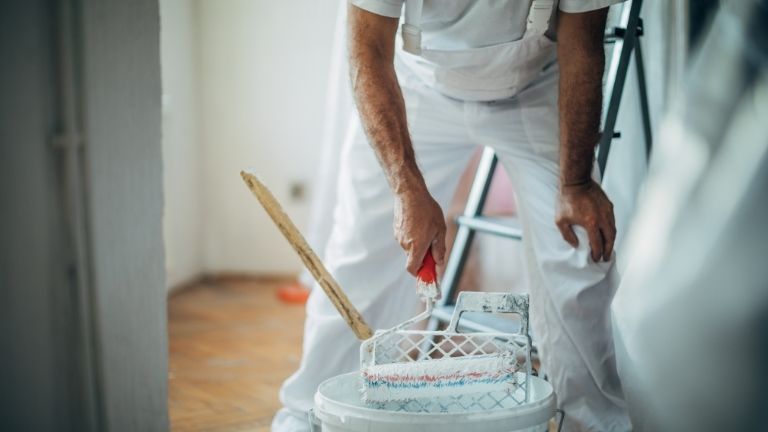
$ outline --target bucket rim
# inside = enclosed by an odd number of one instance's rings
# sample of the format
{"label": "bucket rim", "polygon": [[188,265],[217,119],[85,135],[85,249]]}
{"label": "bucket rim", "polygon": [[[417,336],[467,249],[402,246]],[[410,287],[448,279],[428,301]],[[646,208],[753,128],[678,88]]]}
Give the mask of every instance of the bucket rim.
{"label": "bucket rim", "polygon": [[319,385],[314,398],[316,415],[323,413],[336,416],[342,411],[346,412],[345,416],[350,416],[350,412],[368,417],[386,416],[396,414],[400,417],[415,420],[427,420],[434,421],[439,418],[441,422],[447,422],[453,419],[474,420],[479,419],[492,420],[509,417],[532,416],[537,413],[547,411],[551,413],[548,418],[554,416],[557,406],[556,395],[551,384],[543,379],[535,376],[530,377],[537,386],[545,387],[544,396],[536,400],[512,408],[497,408],[467,412],[412,412],[385,410],[367,407],[362,405],[355,405],[335,400],[322,393],[323,388],[339,380],[359,379],[359,372],[351,372],[326,379]]}

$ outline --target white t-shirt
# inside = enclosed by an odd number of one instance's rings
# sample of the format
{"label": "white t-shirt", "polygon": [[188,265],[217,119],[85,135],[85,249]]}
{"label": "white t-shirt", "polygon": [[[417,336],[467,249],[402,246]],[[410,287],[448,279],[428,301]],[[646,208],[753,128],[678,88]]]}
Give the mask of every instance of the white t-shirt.
{"label": "white t-shirt", "polygon": [[[435,50],[453,51],[460,50],[486,49],[522,39],[525,32],[527,16],[531,5],[531,0],[424,0],[421,18],[419,25],[422,32],[422,46]],[[412,58],[408,53],[406,62],[429,82],[448,95],[462,99],[486,100],[511,96],[520,89],[497,89],[498,85],[492,89],[483,88],[484,75],[489,69],[473,71],[464,68],[459,72],[465,77],[475,76],[477,89],[458,87],[473,87],[469,84],[440,83],[440,76],[451,74],[451,69],[458,69],[456,64],[446,65],[439,62]],[[395,18],[400,18],[405,0],[350,0],[350,3],[375,14]],[[625,0],[560,0],[556,7],[565,12],[576,13],[604,8]],[[551,19],[547,37],[555,39],[555,20]]]}
{"label": "white t-shirt", "polygon": [[[531,4],[531,0],[424,0],[421,24],[423,43],[433,49],[449,50],[454,49],[477,48],[516,40],[522,37],[526,27],[526,20]],[[401,17],[404,0],[349,0],[353,4],[374,14],[395,18]],[[604,8],[625,0],[559,0],[557,7],[562,11],[572,13],[584,12]]]}

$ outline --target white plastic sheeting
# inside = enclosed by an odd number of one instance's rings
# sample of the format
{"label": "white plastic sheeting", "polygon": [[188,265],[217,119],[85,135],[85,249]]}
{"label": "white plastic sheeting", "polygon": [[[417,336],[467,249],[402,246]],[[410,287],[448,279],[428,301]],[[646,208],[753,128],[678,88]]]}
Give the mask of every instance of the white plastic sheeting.
{"label": "white plastic sheeting", "polygon": [[768,34],[763,23],[768,19],[768,1],[732,2],[720,12],[712,30],[685,79],[685,90],[662,128],[647,185],[628,243],[630,264],[612,306],[617,357],[634,427],[638,431],[687,431],[766,430],[765,412],[768,354],[767,340],[768,282],[768,234],[765,223],[768,210],[768,84]]}
{"label": "white plastic sheeting", "polygon": [[[336,201],[336,192],[339,161],[342,145],[350,131],[353,116],[356,115],[349,82],[346,43],[346,24],[347,0],[340,0],[337,6],[337,16],[327,94],[326,111],[319,163],[312,189],[312,201],[307,240],[314,250],[322,256],[331,231],[333,216],[332,210]],[[304,269],[299,279],[305,287],[311,287],[314,283],[312,276]]]}

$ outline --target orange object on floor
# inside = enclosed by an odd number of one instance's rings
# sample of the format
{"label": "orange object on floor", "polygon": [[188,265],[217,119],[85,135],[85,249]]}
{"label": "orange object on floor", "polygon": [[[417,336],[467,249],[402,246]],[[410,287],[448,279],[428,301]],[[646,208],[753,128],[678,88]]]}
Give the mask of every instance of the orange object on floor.
{"label": "orange object on floor", "polygon": [[280,300],[286,303],[305,304],[309,296],[310,290],[298,281],[296,281],[280,287],[277,290],[277,295]]}

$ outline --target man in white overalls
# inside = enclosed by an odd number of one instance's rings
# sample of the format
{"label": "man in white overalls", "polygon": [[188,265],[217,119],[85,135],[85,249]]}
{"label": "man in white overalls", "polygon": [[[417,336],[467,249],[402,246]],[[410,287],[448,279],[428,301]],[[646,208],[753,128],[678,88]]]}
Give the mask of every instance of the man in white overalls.
{"label": "man in white overalls", "polygon": [[[612,250],[616,233],[612,205],[596,180],[594,146],[598,142],[604,62],[603,37],[608,6],[622,0],[349,0],[348,33],[351,83],[360,116],[342,150],[334,224],[324,261],[373,328],[389,328],[416,313],[413,275],[430,247],[438,264],[445,261],[445,225],[443,212],[475,147],[493,146],[515,187],[524,235],[533,332],[541,354],[542,368],[553,384],[566,417],[566,431],[625,431],[631,429],[616,369],[608,308],[617,283]],[[358,369],[359,344],[324,294],[316,288],[308,301],[301,367],[284,384],[279,395],[285,407],[276,414],[273,431],[308,431],[307,416],[318,384],[329,377]],[[406,11],[401,33],[397,31],[402,10]]]}

